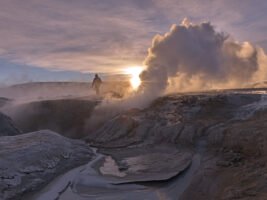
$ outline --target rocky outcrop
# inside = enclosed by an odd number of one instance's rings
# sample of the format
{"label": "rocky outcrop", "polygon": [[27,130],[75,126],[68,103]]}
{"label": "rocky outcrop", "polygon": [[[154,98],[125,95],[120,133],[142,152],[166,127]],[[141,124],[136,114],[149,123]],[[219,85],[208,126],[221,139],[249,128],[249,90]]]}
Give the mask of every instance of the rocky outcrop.
{"label": "rocky outcrop", "polygon": [[[92,145],[98,147],[97,157],[91,162],[70,171],[49,186],[48,190],[63,182],[63,186],[52,192],[57,199],[91,199],[173,199],[224,200],[241,199],[245,200],[252,199],[260,200],[267,198],[266,176],[267,130],[266,120],[267,114],[267,99],[265,94],[253,93],[256,91],[224,91],[216,92],[183,95],[179,94],[162,97],[153,102],[150,107],[143,110],[134,109],[118,114],[110,119],[100,120],[104,125],[95,131],[89,128],[88,135],[86,141]],[[0,143],[0,184],[1,198],[15,198],[20,194],[36,189],[48,182],[54,177],[68,169],[85,163],[92,158],[93,154],[83,142],[67,139],[57,134],[49,132],[38,132],[12,137],[2,137]],[[73,110],[77,108],[70,108],[68,103],[60,101],[53,109],[62,109],[58,122],[62,122],[60,118],[65,116],[66,110]],[[74,116],[84,117],[70,114],[68,120],[67,129],[81,122],[72,120]],[[47,199],[42,197],[50,194],[46,187],[37,195],[42,199]],[[51,104],[46,102],[39,103],[41,107]],[[98,109],[97,117],[101,116],[102,109]],[[92,120],[91,123],[95,123],[99,120]],[[37,122],[44,118],[36,118]],[[52,120],[52,114],[48,112]]]}
{"label": "rocky outcrop", "polygon": [[[267,104],[266,95],[249,92],[227,91],[229,92],[209,93],[186,95],[171,95],[157,99],[149,108],[136,112],[127,112],[111,120],[107,123],[93,135],[87,137],[87,141],[96,146],[103,149],[102,151],[114,158],[119,167],[118,174],[127,176],[127,172],[132,168],[142,168],[148,159],[144,152],[148,152],[158,145],[169,146],[174,145],[184,156],[189,151],[193,152],[193,156],[197,155],[200,159],[199,163],[199,167],[195,169],[194,175],[184,181],[187,185],[183,191],[179,191],[179,199],[189,200],[190,199],[219,199],[223,200],[238,199],[267,199],[266,177],[267,129],[266,125],[267,109]],[[161,169],[161,165],[155,159],[153,162],[154,154],[160,160],[166,162],[163,158],[168,158],[152,151],[152,162]],[[165,194],[169,199],[178,198],[178,193]],[[164,166],[161,170],[163,176],[167,175],[168,167]],[[133,152],[128,154],[128,163],[120,151],[124,152]],[[170,157],[176,157],[179,161],[179,156],[169,153]],[[138,173],[130,177],[133,180],[138,177]],[[142,177],[146,177],[146,172],[141,170]],[[164,190],[164,183],[160,187],[160,191]],[[182,174],[191,173],[186,170]],[[170,162],[170,167],[175,164]],[[138,148],[143,149],[138,152]],[[177,180],[179,182],[179,174]]]}
{"label": "rocky outcrop", "polygon": [[0,114],[0,136],[12,136],[21,134],[21,131],[17,129],[13,123],[13,121],[7,116],[1,113]]}
{"label": "rocky outcrop", "polygon": [[[86,139],[88,141],[93,140],[95,145],[98,144],[102,145],[100,144],[106,143],[105,147],[111,147],[117,144],[117,147],[122,146],[127,147],[134,141],[130,140],[123,142],[125,137],[128,137],[130,132],[135,128],[136,128],[137,123],[133,118],[123,115],[120,116],[113,119],[112,119],[105,124],[98,130],[89,135]],[[120,141],[118,144],[116,142]]]}
{"label": "rocky outcrop", "polygon": [[66,137],[75,139],[84,137],[86,133],[85,126],[88,119],[90,118],[95,106],[98,105],[96,101],[85,100],[75,99],[61,99],[57,100],[47,100],[27,103],[11,106],[5,111],[12,119],[18,128],[25,132],[25,133],[47,129],[54,131]]}
{"label": "rocky outcrop", "polygon": [[[237,115],[238,111],[247,106],[260,100],[261,96],[258,94],[218,94],[214,94],[190,95],[173,95],[157,99],[150,107],[142,111],[136,112],[127,112],[112,119],[106,123],[101,128],[87,136],[87,141],[94,145],[100,147],[111,148],[141,144],[176,143],[187,145],[193,145],[198,138],[205,136],[214,128],[216,134],[219,126],[231,120],[238,120],[242,116]],[[211,136],[209,140],[215,140],[219,137],[220,141],[222,136],[218,133],[215,137]],[[222,131],[223,127],[222,125],[219,130]]]}
{"label": "rocky outcrop", "polygon": [[81,141],[69,139],[59,135],[59,134],[49,131],[41,131],[15,136],[5,136],[1,137],[0,142],[0,199],[20,199],[21,196],[28,192],[38,189],[42,186],[50,182],[53,178],[66,171],[77,166],[84,164],[91,160],[95,154],[91,150],[88,145]]}

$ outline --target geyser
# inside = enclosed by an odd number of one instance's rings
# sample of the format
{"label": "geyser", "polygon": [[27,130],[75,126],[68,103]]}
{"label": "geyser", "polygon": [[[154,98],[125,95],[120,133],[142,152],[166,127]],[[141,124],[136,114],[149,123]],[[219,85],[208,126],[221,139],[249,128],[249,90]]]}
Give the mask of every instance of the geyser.
{"label": "geyser", "polygon": [[139,90],[141,96],[145,96],[153,99],[168,91],[176,92],[180,91],[201,90],[221,88],[242,87],[251,82],[265,80],[267,76],[266,70],[267,64],[267,57],[263,50],[259,47],[257,47],[248,42],[241,43],[233,40],[229,35],[215,30],[214,26],[207,22],[196,24],[192,24],[186,19],[179,25],[172,25],[170,31],[163,35],[156,35],[153,39],[152,45],[144,62],[146,70],[141,73],[140,77],[142,81],[142,86]]}
{"label": "geyser", "polygon": [[207,22],[196,24],[191,23],[185,18],[180,25],[172,25],[170,31],[163,35],[156,35],[152,41],[152,45],[148,50],[148,54],[143,63],[142,72],[134,68],[126,68],[125,73],[131,75],[132,88],[137,90],[121,102],[116,106],[128,109],[133,107],[144,108],[159,96],[172,92],[172,93],[194,91],[201,91],[217,89],[244,88],[256,82],[266,81],[267,77],[267,57],[263,49],[248,42],[239,42],[233,39],[230,35],[223,32],[218,32],[211,23]]}

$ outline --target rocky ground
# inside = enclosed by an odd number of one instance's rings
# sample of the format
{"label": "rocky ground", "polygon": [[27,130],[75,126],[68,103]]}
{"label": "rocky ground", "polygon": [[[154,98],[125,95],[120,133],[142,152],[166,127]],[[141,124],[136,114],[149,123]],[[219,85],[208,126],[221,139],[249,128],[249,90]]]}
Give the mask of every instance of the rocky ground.
{"label": "rocky ground", "polygon": [[[21,197],[25,199],[76,199],[80,200],[87,199],[166,199],[199,200],[216,199],[220,200],[243,199],[267,199],[267,160],[266,156],[267,146],[266,122],[267,112],[267,105],[266,90],[248,90],[216,91],[203,93],[181,94],[168,95],[158,99],[145,109],[131,109],[115,115],[108,115],[101,121],[102,125],[97,128],[86,129],[86,137],[79,136],[80,140],[71,140],[57,134],[45,131],[23,134],[17,129],[8,128],[13,134],[2,134],[19,136],[2,136],[0,142],[1,164],[0,169],[3,177],[9,177],[6,170],[14,172],[12,178],[1,178],[0,186],[2,198],[19,199],[17,194],[23,194],[27,191],[35,191]],[[64,118],[57,124],[73,124],[74,128],[81,126],[80,121],[84,123],[90,122],[88,126],[93,126],[91,114],[81,114],[84,109],[83,102],[75,101],[45,102],[38,102],[39,109],[35,109],[35,121],[33,116],[24,119],[24,123],[30,122],[34,125],[36,120],[42,124],[42,128],[51,128],[47,125],[50,117],[43,119],[38,116],[51,115],[51,121],[57,118]],[[4,121],[0,120],[1,126],[15,127],[18,123],[3,115]],[[93,111],[94,107],[89,107],[88,113],[94,112],[94,117],[100,115],[103,110]],[[75,113],[64,115],[66,108],[62,105],[66,105],[71,110],[80,110]],[[19,168],[7,168],[16,158]],[[46,113],[41,108],[50,104],[51,109]],[[52,163],[52,170],[44,165]],[[92,147],[98,149],[95,157]],[[20,159],[27,152],[28,157]],[[67,172],[56,179],[52,179],[65,172]],[[6,185],[6,179],[12,183]],[[65,159],[65,154],[72,155]],[[33,131],[39,127],[32,126]],[[14,181],[18,176],[20,181]],[[56,107],[58,112],[53,112]],[[47,186],[41,187],[49,182]],[[72,116],[79,119],[75,120]],[[87,144],[81,141],[85,140]]]}
{"label": "rocky ground", "polygon": [[0,158],[1,156],[0,165],[0,199],[20,199],[21,195],[31,192],[40,188],[51,181],[55,177],[62,173],[75,167],[86,163],[93,158],[94,154],[90,149],[88,145],[81,141],[77,141],[65,138],[56,133],[49,131],[40,131],[16,136],[2,136],[0,142]]}
{"label": "rocky ground", "polygon": [[[148,108],[144,110],[135,110],[129,111],[109,121],[100,129],[87,137],[87,141],[92,145],[98,147],[103,153],[111,155],[116,161],[121,171],[127,174],[136,164],[145,166],[149,159],[153,159],[155,154],[152,149],[159,146],[173,146],[172,152],[178,151],[184,155],[191,151],[193,156],[199,154],[201,158],[199,166],[191,178],[187,187],[179,197],[175,194],[169,195],[166,192],[167,199],[266,199],[266,175],[267,171],[266,164],[266,141],[267,137],[266,130],[266,106],[265,95],[255,93],[238,91],[236,92],[228,92],[182,95],[172,95],[158,99]],[[166,163],[166,155],[162,154],[156,154],[157,159]],[[135,172],[137,176],[141,172],[145,177],[145,171],[139,166]],[[169,168],[163,165],[162,173],[168,174]],[[163,181],[162,175],[151,177],[150,181],[155,181],[159,176]],[[154,161],[150,162],[156,165],[162,167],[161,165]],[[172,155],[173,158],[179,159],[178,155]],[[128,160],[135,160],[132,163]],[[169,165],[174,165],[170,161]],[[164,150],[161,152],[168,152]]]}
{"label": "rocky ground", "polygon": [[13,136],[18,135],[23,133],[14,125],[14,123],[11,118],[6,115],[5,115],[2,113],[0,113],[0,136]]}
{"label": "rocky ground", "polygon": [[91,116],[92,112],[97,104],[97,101],[77,99],[57,99],[55,100],[48,100],[38,101],[12,105],[5,109],[5,113],[10,116],[16,125],[19,129],[26,133],[39,130],[48,129],[58,133],[64,136],[75,139],[84,137],[88,134],[85,129],[86,127],[86,122]]}

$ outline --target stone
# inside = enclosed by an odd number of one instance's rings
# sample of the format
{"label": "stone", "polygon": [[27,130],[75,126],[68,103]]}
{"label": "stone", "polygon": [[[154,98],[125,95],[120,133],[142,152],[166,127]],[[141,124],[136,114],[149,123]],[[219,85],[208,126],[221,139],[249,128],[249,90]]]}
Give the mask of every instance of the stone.
{"label": "stone", "polygon": [[0,199],[15,199],[28,192],[35,190],[48,183],[54,178],[62,173],[75,167],[86,163],[92,159],[94,155],[89,146],[82,141],[69,139],[51,131],[44,130],[44,131],[33,132],[16,136],[1,136],[0,141]]}
{"label": "stone", "polygon": [[13,122],[10,117],[9,117],[5,115],[0,112],[0,136],[12,136],[22,134],[22,132],[16,127],[15,126],[13,123]]}

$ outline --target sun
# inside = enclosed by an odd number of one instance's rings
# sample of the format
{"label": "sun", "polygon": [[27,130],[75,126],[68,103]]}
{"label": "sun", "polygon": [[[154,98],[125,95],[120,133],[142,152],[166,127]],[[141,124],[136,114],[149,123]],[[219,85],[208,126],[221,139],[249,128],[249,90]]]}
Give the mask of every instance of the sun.
{"label": "sun", "polygon": [[144,69],[142,69],[144,68],[140,66],[137,66],[133,67],[129,67],[124,70],[124,73],[131,76],[130,81],[131,85],[133,90],[137,90],[141,84],[141,80],[139,76]]}

